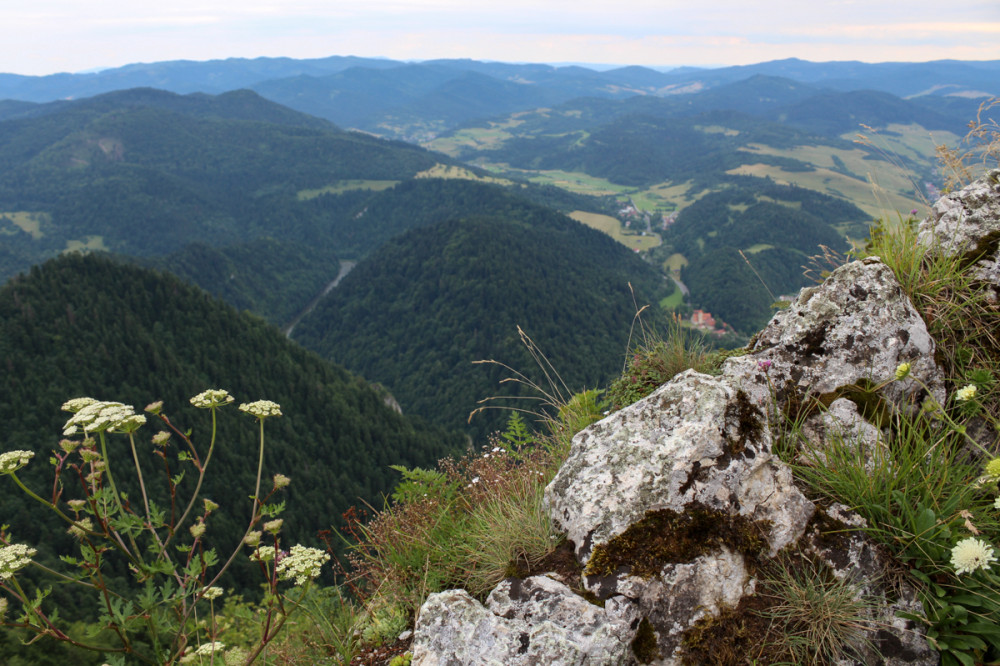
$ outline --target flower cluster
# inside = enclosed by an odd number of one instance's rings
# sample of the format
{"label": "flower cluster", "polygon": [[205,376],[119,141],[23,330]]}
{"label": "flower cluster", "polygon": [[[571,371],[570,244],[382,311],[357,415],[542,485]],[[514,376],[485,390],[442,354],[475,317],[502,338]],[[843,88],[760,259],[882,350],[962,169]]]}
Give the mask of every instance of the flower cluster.
{"label": "flower cluster", "polygon": [[223,406],[233,402],[234,398],[228,394],[228,391],[220,389],[208,389],[190,399],[191,404],[199,408],[211,408]]}
{"label": "flower cluster", "polygon": [[280,406],[276,403],[268,400],[260,400],[250,403],[244,403],[239,406],[240,410],[262,419],[273,416],[281,416]]}
{"label": "flower cluster", "polygon": [[994,458],[987,463],[985,467],[985,475],[989,481],[1000,481],[1000,458]]}
{"label": "flower cluster", "polygon": [[4,547],[0,547],[0,580],[6,580],[12,577],[15,572],[25,567],[31,562],[31,558],[36,554],[37,550],[22,544],[13,544]]}
{"label": "flower cluster", "polygon": [[201,645],[196,650],[190,651],[180,659],[180,663],[192,663],[196,657],[206,656],[210,656],[217,652],[221,652],[225,648],[225,644],[221,642],[215,641]]}
{"label": "flower cluster", "polygon": [[958,542],[952,550],[951,563],[957,574],[970,573],[978,569],[988,569],[991,562],[995,562],[997,559],[993,548],[983,541],[973,537],[969,537]]}
{"label": "flower cluster", "polygon": [[975,384],[970,384],[956,391],[955,398],[957,402],[964,402],[972,399],[976,396],[977,388]]}
{"label": "flower cluster", "polygon": [[213,600],[221,596],[224,591],[222,587],[213,586],[204,589],[202,596],[206,599]]}
{"label": "flower cluster", "polygon": [[290,554],[279,561],[276,566],[276,573],[284,580],[295,579],[295,585],[299,586],[312,579],[317,577],[323,564],[330,560],[330,555],[321,549],[307,547],[300,545],[296,545],[291,548]]}
{"label": "flower cluster", "polygon": [[911,370],[911,363],[905,362],[898,365],[895,371],[895,378],[897,381],[903,379],[909,375]]}
{"label": "flower cluster", "polygon": [[33,452],[22,450],[16,450],[0,454],[0,474],[10,474],[25,466],[31,459],[34,455]]}
{"label": "flower cluster", "polygon": [[80,398],[66,402],[63,406],[63,410],[76,413],[65,423],[63,434],[70,437],[82,430],[85,434],[106,431],[131,432],[146,422],[146,416],[135,414],[133,407],[117,402],[98,401],[88,398]]}

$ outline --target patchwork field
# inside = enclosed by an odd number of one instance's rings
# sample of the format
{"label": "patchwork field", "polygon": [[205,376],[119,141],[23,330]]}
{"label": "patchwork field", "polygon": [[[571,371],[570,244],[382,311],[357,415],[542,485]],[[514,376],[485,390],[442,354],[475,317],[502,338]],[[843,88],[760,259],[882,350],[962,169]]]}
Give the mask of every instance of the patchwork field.
{"label": "patchwork field", "polygon": [[84,240],[71,240],[67,241],[66,247],[62,252],[87,251],[108,251],[108,248],[105,246],[103,236],[97,235],[89,235],[84,237]]}
{"label": "patchwork field", "polygon": [[[34,240],[38,240],[45,236],[40,225],[51,221],[49,214],[44,212],[10,211],[5,212],[0,212],[0,219],[5,218],[26,233],[28,233]],[[12,230],[8,233],[18,233]]]}
{"label": "patchwork field", "polygon": [[790,184],[849,200],[874,218],[886,216],[893,217],[898,212],[904,216],[911,210],[916,208],[922,216],[928,205],[913,195],[907,196],[882,184],[883,171],[871,172],[871,182],[826,168],[819,168],[806,172],[791,172],[775,166],[757,163],[744,165],[725,173],[736,175],[746,175],[771,178],[776,182],[782,184]]}
{"label": "patchwork field", "polygon": [[624,230],[619,220],[610,216],[582,211],[575,211],[569,216],[590,227],[606,233],[620,243],[636,251],[644,251],[660,245],[663,241],[658,234],[642,234]]}
{"label": "patchwork field", "polygon": [[436,164],[435,166],[427,170],[415,174],[414,178],[430,178],[453,179],[459,179],[493,183],[503,185],[513,185],[512,181],[501,178],[480,176],[465,168],[440,164]]}

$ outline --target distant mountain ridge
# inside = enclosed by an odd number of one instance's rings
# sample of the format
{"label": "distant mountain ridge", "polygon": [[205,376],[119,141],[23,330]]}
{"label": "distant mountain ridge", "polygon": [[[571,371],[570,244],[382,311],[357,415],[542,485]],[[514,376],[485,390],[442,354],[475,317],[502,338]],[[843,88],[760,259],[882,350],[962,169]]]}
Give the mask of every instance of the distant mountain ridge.
{"label": "distant mountain ridge", "polygon": [[58,74],[40,77],[0,74],[0,99],[41,102],[90,96],[124,88],[153,87],[180,93],[202,92],[215,94],[247,87],[280,104],[348,126],[398,138],[426,138],[464,121],[591,96],[618,99],[635,95],[674,96],[706,91],[758,75],[780,77],[831,91],[879,90],[901,97],[987,96],[1000,94],[1000,61],[937,61],[918,63],[811,62],[792,58],[749,65],[713,69],[679,68],[664,72],[636,65],[601,71],[581,67],[452,60],[433,60],[413,63],[381,59],[333,56],[328,58],[301,60],[286,58],[229,59],[203,62],[177,61],[133,65],[86,74]]}

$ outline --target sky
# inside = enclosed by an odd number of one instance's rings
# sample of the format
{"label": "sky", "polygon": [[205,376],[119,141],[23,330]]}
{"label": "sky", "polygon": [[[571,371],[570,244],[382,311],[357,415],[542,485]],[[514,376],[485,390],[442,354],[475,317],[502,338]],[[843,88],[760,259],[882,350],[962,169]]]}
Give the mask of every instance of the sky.
{"label": "sky", "polygon": [[1000,0],[710,0],[602,0],[353,0],[73,0],[0,0],[0,72],[35,75],[85,71],[140,62],[269,56],[303,58],[349,55],[410,60],[465,58],[511,62],[582,63],[659,66],[703,66],[747,64],[791,57],[815,61],[856,60],[867,61],[1000,60]]}

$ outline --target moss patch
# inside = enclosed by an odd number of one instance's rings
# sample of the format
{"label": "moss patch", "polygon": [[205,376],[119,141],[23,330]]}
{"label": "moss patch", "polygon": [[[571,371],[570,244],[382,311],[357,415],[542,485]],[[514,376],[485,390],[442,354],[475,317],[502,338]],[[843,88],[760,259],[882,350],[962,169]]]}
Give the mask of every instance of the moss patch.
{"label": "moss patch", "polygon": [[767,521],[755,521],[707,507],[699,503],[692,503],[682,514],[668,509],[647,512],[645,517],[608,542],[595,547],[583,572],[584,576],[612,576],[624,567],[633,575],[646,578],[658,575],[665,564],[689,562],[700,556],[725,546],[754,559],[767,550],[766,532],[770,525]]}
{"label": "moss patch", "polygon": [[631,644],[632,650],[638,662],[644,664],[650,663],[655,659],[661,658],[661,653],[658,647],[656,634],[652,626],[647,617],[643,617],[640,623],[636,634]]}
{"label": "moss patch", "polygon": [[764,615],[776,600],[763,595],[753,595],[742,599],[737,607],[724,609],[718,616],[706,616],[697,621],[684,635],[681,642],[681,660],[684,665],[726,666],[740,666],[751,664],[795,663],[794,655],[781,641],[781,626]]}

